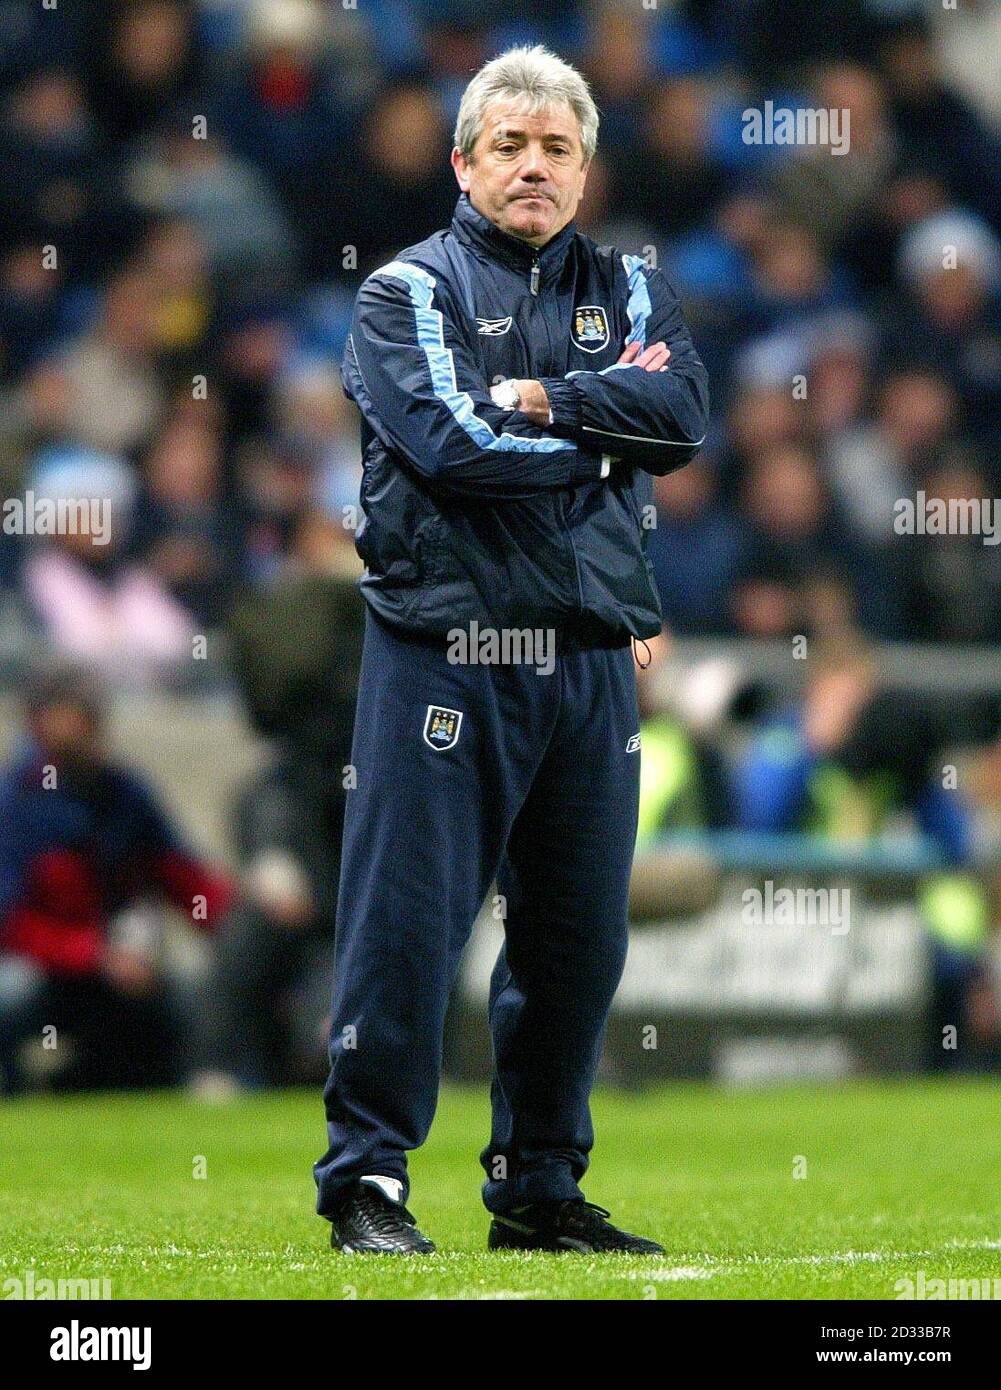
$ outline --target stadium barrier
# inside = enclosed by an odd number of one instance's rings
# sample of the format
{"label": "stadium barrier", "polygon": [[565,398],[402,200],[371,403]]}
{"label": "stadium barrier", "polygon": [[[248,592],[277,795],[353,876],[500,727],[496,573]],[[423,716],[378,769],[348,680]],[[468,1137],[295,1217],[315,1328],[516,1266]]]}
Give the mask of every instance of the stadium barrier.
{"label": "stadium barrier", "polygon": [[[924,1069],[935,1041],[935,945],[951,925],[930,921],[924,892],[952,884],[960,916],[983,888],[985,875],[1001,863],[996,847],[984,846],[974,871],[952,876],[938,848],[923,836],[897,836],[856,845],[837,845],[800,834],[716,833],[666,837],[636,859],[632,886],[630,945],[625,969],[610,1018],[603,1064],[605,1079],[629,1086],[672,1077],[700,1077],[738,1085],[779,1081],[829,1079],[879,1072],[906,1073]],[[503,934],[488,897],[464,961],[454,1012],[450,1065],[463,1080],[489,1074],[490,1045],[485,1013],[490,973]],[[960,955],[971,943],[957,938],[951,944]]]}

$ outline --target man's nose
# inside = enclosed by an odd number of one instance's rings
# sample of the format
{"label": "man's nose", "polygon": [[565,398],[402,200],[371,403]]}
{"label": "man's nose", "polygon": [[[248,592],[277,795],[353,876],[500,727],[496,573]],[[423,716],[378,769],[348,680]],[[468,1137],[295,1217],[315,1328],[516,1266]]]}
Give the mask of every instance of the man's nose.
{"label": "man's nose", "polygon": [[520,170],[520,177],[527,182],[538,182],[545,181],[548,177],[548,165],[542,149],[529,146],[525,151]]}

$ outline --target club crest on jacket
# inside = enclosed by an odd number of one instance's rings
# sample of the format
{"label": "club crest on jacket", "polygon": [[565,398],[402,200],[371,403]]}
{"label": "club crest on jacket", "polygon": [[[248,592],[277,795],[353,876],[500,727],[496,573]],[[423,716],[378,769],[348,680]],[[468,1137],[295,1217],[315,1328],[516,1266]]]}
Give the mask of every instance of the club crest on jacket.
{"label": "club crest on jacket", "polygon": [[607,346],[610,337],[608,321],[604,307],[593,305],[584,305],[575,307],[571,331],[571,339],[577,347],[586,352],[598,352]]}

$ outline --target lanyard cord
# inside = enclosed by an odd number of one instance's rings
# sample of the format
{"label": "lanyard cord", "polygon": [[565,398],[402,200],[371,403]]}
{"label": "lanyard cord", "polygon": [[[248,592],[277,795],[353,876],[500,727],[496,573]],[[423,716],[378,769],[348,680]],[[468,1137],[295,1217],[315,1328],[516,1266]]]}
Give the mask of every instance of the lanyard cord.
{"label": "lanyard cord", "polygon": [[640,669],[646,669],[651,665],[652,656],[647,642],[643,639],[639,639],[640,643],[646,649],[647,660],[644,662],[640,660],[637,654],[637,638],[631,638],[634,657]]}

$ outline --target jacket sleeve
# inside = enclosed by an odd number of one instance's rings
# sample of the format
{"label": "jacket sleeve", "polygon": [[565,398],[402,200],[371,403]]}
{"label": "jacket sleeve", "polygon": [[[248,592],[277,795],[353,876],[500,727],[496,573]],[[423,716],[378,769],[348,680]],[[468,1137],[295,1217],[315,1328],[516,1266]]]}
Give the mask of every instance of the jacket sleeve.
{"label": "jacket sleeve", "polygon": [[388,451],[401,456],[427,481],[465,495],[506,500],[601,477],[602,453],[532,425],[520,412],[504,411],[493,403],[481,368],[450,317],[448,298],[429,271],[397,260],[370,275],[359,291],[342,370],[344,388]]}
{"label": "jacket sleeve", "polygon": [[660,270],[649,270],[639,256],[623,256],[631,327],[624,346],[636,340],[645,346],[663,340],[672,353],[666,368],[653,374],[633,365],[608,367],[601,371],[575,371],[562,378],[545,378],[541,381],[548,394],[553,415],[552,431],[580,442],[583,446],[605,451],[654,475],[666,475],[690,461],[704,441],[708,417],[707,372],[695,349],[675,291]]}
{"label": "jacket sleeve", "polygon": [[195,927],[211,928],[217,925],[235,900],[235,886],[227,875],[210,867],[187,848],[165,810],[148,784],[133,773],[125,773],[123,783],[131,804],[132,818],[138,854],[144,873],[144,881],[156,886],[167,900],[180,909]]}
{"label": "jacket sleeve", "polygon": [[150,866],[153,879],[170,902],[182,911],[194,926],[211,930],[217,927],[236,899],[236,886],[228,876],[204,863],[200,859],[180,851],[165,851],[154,856]]}

